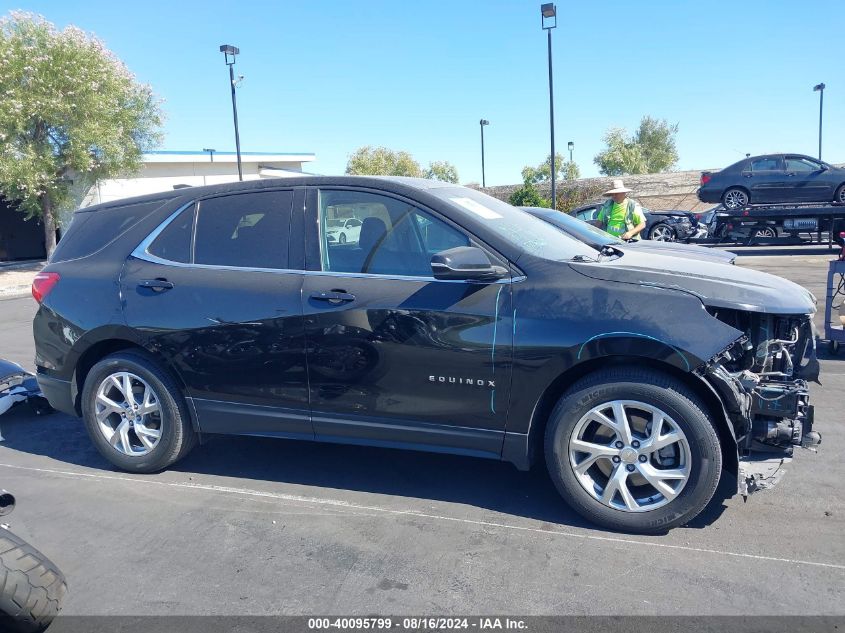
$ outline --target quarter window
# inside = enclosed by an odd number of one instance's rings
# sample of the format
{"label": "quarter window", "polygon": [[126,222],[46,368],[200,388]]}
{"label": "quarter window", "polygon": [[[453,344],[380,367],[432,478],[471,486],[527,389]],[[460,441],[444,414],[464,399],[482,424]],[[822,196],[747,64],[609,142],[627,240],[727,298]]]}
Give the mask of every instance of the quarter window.
{"label": "quarter window", "polygon": [[431,277],[430,259],[434,253],[458,246],[467,246],[471,243],[466,235],[443,221],[409,203],[385,196],[363,192],[320,191],[320,218],[322,267],[325,271]]}
{"label": "quarter window", "polygon": [[290,211],[293,196],[292,191],[274,191],[249,193],[225,196],[203,200],[199,203],[194,250],[194,263],[199,264],[259,268],[285,269],[288,265],[288,246]]}
{"label": "quarter window", "polygon": [[193,230],[195,205],[191,205],[168,224],[148,249],[149,253],[166,260],[176,262],[187,263],[191,262],[191,242]]}

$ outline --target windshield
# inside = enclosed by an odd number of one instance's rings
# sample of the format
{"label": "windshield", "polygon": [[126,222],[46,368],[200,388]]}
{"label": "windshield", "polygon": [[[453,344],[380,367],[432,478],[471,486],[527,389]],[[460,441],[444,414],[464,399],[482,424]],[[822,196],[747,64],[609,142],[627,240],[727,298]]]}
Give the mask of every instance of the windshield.
{"label": "windshield", "polygon": [[509,204],[478,191],[463,187],[431,188],[429,192],[461,208],[462,211],[470,213],[487,228],[505,240],[517,245],[526,252],[534,256],[557,261],[570,260],[577,256],[596,258],[595,249],[573,238],[547,223]]}
{"label": "windshield", "polygon": [[575,238],[599,250],[605,246],[623,243],[618,238],[584,221],[571,216],[565,213],[548,209],[532,207],[524,207],[525,211],[549,223]]}

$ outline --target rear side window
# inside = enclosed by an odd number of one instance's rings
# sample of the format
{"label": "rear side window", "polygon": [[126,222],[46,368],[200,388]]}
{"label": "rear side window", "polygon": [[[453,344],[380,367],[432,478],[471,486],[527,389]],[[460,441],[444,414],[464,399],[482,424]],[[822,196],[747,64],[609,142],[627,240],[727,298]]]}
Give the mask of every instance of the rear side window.
{"label": "rear side window", "polygon": [[776,158],[761,158],[751,162],[751,171],[770,171],[779,169],[779,160]]}
{"label": "rear side window", "polygon": [[174,262],[189,263],[191,259],[191,243],[193,231],[195,205],[191,205],[172,221],[167,226],[149,247],[148,252],[153,255]]}
{"label": "rear side window", "polygon": [[219,197],[199,201],[194,248],[194,263],[199,264],[242,267],[284,269],[288,267],[288,245],[290,214],[293,196],[293,191],[275,191],[271,192],[253,192]]}
{"label": "rear side window", "polygon": [[66,233],[57,246],[50,261],[54,263],[86,257],[102,249],[144,218],[170,200],[158,200],[105,208],[90,212],[82,211],[76,213]]}

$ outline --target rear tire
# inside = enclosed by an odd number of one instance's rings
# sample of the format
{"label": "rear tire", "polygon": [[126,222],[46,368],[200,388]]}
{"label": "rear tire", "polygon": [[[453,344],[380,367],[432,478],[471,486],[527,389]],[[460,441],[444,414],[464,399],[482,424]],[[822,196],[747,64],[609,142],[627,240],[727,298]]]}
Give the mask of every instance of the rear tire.
{"label": "rear tire", "polygon": [[772,227],[765,227],[763,228],[755,229],[751,236],[754,238],[774,238],[778,237],[778,233],[776,228]]}
{"label": "rear tire", "polygon": [[845,183],[844,183],[838,187],[835,193],[834,198],[834,202],[841,204],[845,204]]}
{"label": "rear tire", "polygon": [[750,203],[750,199],[748,193],[743,189],[736,187],[728,189],[723,196],[723,203],[726,208],[732,210],[744,208]]}
{"label": "rear tire", "polygon": [[67,585],[64,576],[57,566],[39,551],[5,528],[0,528],[0,578],[2,578],[2,590],[0,590],[0,630],[18,633],[28,633],[44,631],[50,624],[58,613],[67,590]]}
{"label": "rear tire", "polygon": [[[615,368],[600,371],[582,378],[565,393],[551,414],[546,430],[544,447],[548,470],[560,494],[574,510],[592,522],[613,530],[645,534],[661,533],[690,521],[704,509],[715,493],[721,472],[722,457],[718,435],[705,406],[683,383],[663,373],[649,369]],[[628,435],[612,430],[606,423],[616,424],[616,417],[624,420]],[[657,441],[658,450],[649,447]]]}
{"label": "rear tire", "polygon": [[[82,411],[88,433],[99,452],[114,465],[123,470],[139,473],[159,472],[184,457],[194,446],[197,438],[192,426],[187,406],[175,379],[145,354],[132,351],[114,353],[98,362],[89,372],[86,378],[82,396]],[[125,384],[132,391],[131,402],[125,396]]]}

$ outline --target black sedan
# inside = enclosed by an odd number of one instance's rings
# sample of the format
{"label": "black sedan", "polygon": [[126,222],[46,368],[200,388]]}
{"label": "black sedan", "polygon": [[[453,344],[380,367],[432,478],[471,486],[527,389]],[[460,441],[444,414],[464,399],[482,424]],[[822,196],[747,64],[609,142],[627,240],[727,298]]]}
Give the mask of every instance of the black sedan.
{"label": "black sedan", "polygon": [[632,249],[638,252],[681,257],[688,259],[698,259],[731,264],[735,263],[736,255],[730,252],[698,246],[671,242],[651,241],[640,240],[640,241],[623,242],[614,236],[584,221],[565,213],[546,208],[532,207],[519,207],[524,211],[553,225],[565,233],[595,248],[600,250],[607,246],[622,250]]}
{"label": "black sedan", "polygon": [[[696,236],[698,231],[698,222],[690,212],[673,210],[654,211],[643,209],[646,220],[646,227],[642,233],[642,237],[650,240],[667,242],[684,241]],[[578,219],[587,222],[594,222],[602,202],[595,202],[573,209],[572,214]]]}
{"label": "black sedan", "polygon": [[723,203],[727,209],[739,209],[754,204],[803,203],[808,202],[845,204],[845,170],[804,155],[796,154],[772,154],[746,158],[718,172],[702,172],[698,197],[703,202]]}

